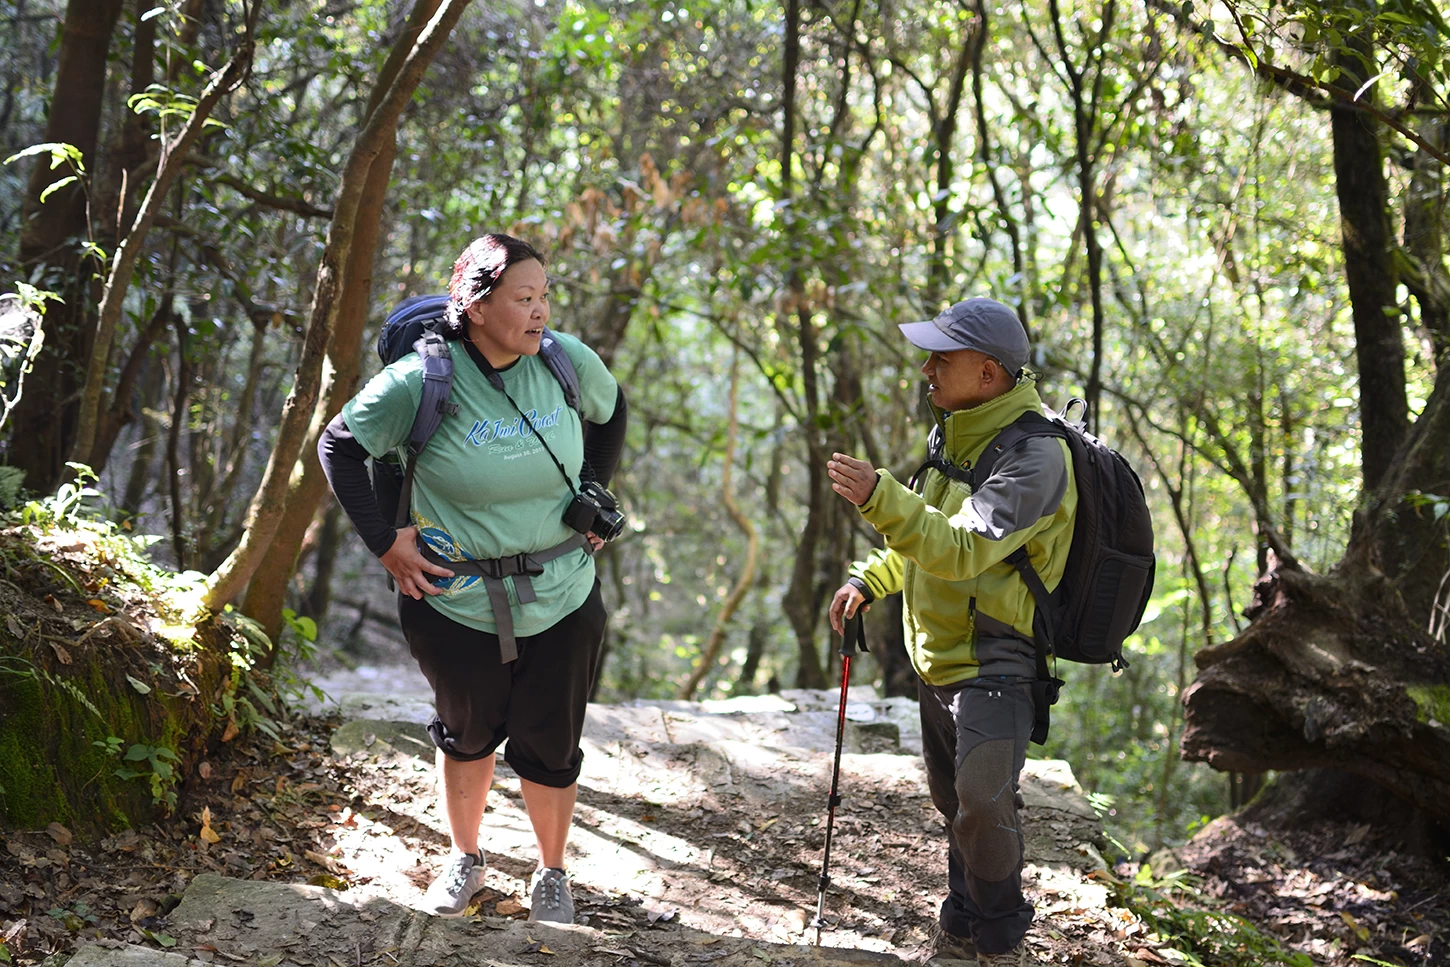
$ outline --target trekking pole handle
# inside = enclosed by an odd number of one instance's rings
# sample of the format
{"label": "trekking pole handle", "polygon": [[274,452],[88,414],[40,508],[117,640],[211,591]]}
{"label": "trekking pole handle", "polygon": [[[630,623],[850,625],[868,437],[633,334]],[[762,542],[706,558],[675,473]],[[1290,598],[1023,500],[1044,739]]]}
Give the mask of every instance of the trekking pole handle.
{"label": "trekking pole handle", "polygon": [[844,619],[842,642],[839,654],[844,656],[851,657],[868,651],[865,640],[864,631],[864,624],[861,612],[858,610],[855,616]]}

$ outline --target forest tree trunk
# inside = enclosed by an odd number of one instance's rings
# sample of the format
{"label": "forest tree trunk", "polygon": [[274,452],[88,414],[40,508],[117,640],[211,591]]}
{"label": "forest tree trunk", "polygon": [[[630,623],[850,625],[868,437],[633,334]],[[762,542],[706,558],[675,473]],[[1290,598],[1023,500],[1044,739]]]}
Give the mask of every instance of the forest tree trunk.
{"label": "forest tree trunk", "polygon": [[[357,225],[348,258],[347,283],[340,293],[336,327],[329,345],[318,406],[302,446],[276,539],[268,546],[247,591],[242,611],[259,622],[274,642],[281,629],[282,613],[306,530],[328,490],[315,448],[322,432],[356,390],[361,373],[362,343],[370,303],[373,268],[396,151],[396,122],[384,136],[382,148],[369,169],[357,216]],[[370,119],[392,84],[420,34],[438,8],[440,0],[419,0],[382,68],[369,99],[365,119]]]}
{"label": "forest tree trunk", "polygon": [[351,266],[350,251],[356,237],[359,217],[373,163],[393,140],[398,119],[434,56],[451,32],[469,0],[446,0],[421,33],[395,79],[359,135],[341,180],[339,194],[326,246],[320,260],[310,316],[292,389],[285,403],[274,448],[248,512],[243,539],[230,556],[209,576],[203,602],[210,610],[218,610],[240,593],[257,571],[284,518],[294,470],[313,425],[327,351],[341,312],[342,298],[352,280],[346,276]]}
{"label": "forest tree trunk", "polygon": [[[27,382],[27,391],[12,416],[8,462],[26,471],[25,487],[38,492],[50,492],[62,481],[75,427],[76,399],[90,339],[88,320],[92,293],[80,245],[90,237],[90,215],[85,187],[77,181],[55,191],[42,204],[40,194],[67,173],[64,169],[51,170],[48,156],[39,156],[34,161],[23,204],[19,256],[25,274],[42,287],[60,293],[63,303],[49,303],[44,317],[45,342]],[[70,0],[62,27],[57,71],[44,140],[69,144],[80,150],[88,177],[97,170],[96,151],[111,37],[122,7],[122,0]]]}
{"label": "forest tree trunk", "polygon": [[254,48],[255,20],[260,10],[260,3],[253,5],[242,43],[221,71],[211,77],[177,136],[162,147],[156,176],[143,201],[134,222],[113,255],[103,291],[98,320],[89,353],[71,459],[99,469],[109,454],[96,448],[97,426],[102,422],[106,404],[103,399],[112,341],[121,320],[125,298],[148,234],[166,198],[217,103],[243,80],[250,68]]}
{"label": "forest tree trunk", "polygon": [[785,221],[786,257],[785,285],[790,297],[785,308],[779,310],[782,329],[789,329],[789,317],[794,314],[805,400],[805,418],[800,428],[806,442],[808,502],[807,518],[798,541],[791,578],[783,606],[797,639],[798,654],[797,687],[821,688],[827,685],[814,634],[819,620],[813,603],[817,552],[827,513],[824,461],[820,459],[819,430],[815,422],[818,408],[817,376],[818,338],[806,300],[803,274],[799,259],[799,214],[795,209],[793,178],[796,100],[800,50],[800,28],[801,12],[799,0],[787,0],[782,82],[782,122],[780,210]]}
{"label": "forest tree trunk", "polygon": [[[1378,124],[1368,112],[1337,102],[1330,110],[1336,190],[1340,209],[1345,275],[1351,298],[1356,344],[1364,487],[1373,491],[1386,471],[1409,425],[1401,315],[1396,297],[1397,273],[1392,254],[1388,191]],[[1342,51],[1335,63],[1344,73],[1341,85],[1354,92],[1373,70],[1373,52],[1368,37],[1348,41],[1359,56]],[[1361,101],[1373,101],[1374,85],[1360,95]]]}

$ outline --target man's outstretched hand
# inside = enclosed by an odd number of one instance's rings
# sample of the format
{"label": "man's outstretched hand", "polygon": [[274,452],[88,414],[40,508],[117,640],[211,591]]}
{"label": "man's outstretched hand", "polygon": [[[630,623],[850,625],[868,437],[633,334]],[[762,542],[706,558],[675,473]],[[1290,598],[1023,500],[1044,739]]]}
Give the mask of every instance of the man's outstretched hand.
{"label": "man's outstretched hand", "polygon": [[832,458],[828,461],[827,468],[834,490],[857,506],[863,505],[870,497],[878,481],[875,469],[870,463],[841,453],[834,453]]}

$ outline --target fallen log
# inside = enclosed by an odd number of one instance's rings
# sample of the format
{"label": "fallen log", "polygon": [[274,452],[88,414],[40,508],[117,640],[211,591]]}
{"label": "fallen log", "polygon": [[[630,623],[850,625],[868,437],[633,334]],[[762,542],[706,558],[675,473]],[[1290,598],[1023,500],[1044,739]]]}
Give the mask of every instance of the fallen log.
{"label": "fallen log", "polygon": [[1371,500],[1357,514],[1344,557],[1330,575],[1311,574],[1291,560],[1270,568],[1256,587],[1250,625],[1229,643],[1205,648],[1195,656],[1199,674],[1185,693],[1184,757],[1227,771],[1337,769],[1368,779],[1450,828],[1450,652],[1442,616],[1450,555],[1450,419],[1450,367],[1443,367],[1431,397]]}

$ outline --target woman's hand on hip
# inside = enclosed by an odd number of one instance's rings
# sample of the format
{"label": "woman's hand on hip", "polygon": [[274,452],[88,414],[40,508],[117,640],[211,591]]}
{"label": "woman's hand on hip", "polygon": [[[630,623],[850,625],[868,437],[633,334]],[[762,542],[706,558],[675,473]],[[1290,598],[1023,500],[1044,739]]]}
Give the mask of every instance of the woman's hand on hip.
{"label": "woman's hand on hip", "polygon": [[417,526],[408,526],[398,530],[392,547],[379,560],[393,577],[401,592],[419,601],[423,595],[436,595],[442,593],[443,589],[433,586],[430,576],[453,577],[455,572],[428,561],[419,551],[416,544],[418,532]]}

